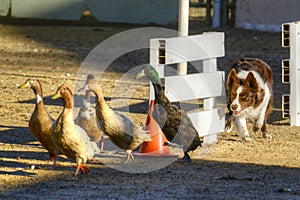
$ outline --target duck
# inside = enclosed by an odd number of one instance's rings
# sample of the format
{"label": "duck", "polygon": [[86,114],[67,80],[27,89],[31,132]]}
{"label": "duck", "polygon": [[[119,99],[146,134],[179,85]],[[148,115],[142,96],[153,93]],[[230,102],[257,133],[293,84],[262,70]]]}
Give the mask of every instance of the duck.
{"label": "duck", "polygon": [[[90,100],[92,93],[91,91],[86,91],[84,97],[82,101],[80,110],[75,120],[75,123],[84,129],[84,130],[90,138],[90,140],[95,142],[99,144],[100,151],[103,151],[104,144],[104,140],[103,131],[99,129],[97,124],[95,111],[94,106],[93,108]],[[89,79],[94,79],[94,75],[90,74],[87,77],[86,81],[91,80]]]}
{"label": "duck", "polygon": [[148,142],[152,140],[151,135],[147,133],[147,131],[142,127],[136,124],[129,118],[123,115],[112,110],[107,104],[104,98],[101,87],[95,79],[89,79],[84,87],[85,91],[91,91],[95,94],[96,98],[96,112],[97,120],[99,127],[111,140],[115,145],[121,149],[124,149],[127,156],[126,157],[125,163],[129,163],[133,161],[134,157],[132,151],[142,144],[144,142]]}
{"label": "duck", "polygon": [[21,85],[18,87],[21,89],[29,88],[33,90],[34,93],[36,98],[36,102],[34,110],[32,114],[31,115],[28,125],[28,127],[30,131],[33,135],[42,145],[48,152],[50,157],[50,161],[53,161],[53,165],[50,167],[55,170],[58,155],[61,153],[54,142],[51,136],[51,129],[54,124],[55,120],[51,117],[45,108],[45,105],[43,99],[43,93],[42,86],[40,80],[39,80],[35,78],[29,78]]}
{"label": "duck", "polygon": [[76,169],[73,176],[70,180],[77,180],[80,169],[86,176],[90,170],[89,166],[86,164],[88,160],[92,160],[95,154],[100,151],[96,143],[91,141],[87,134],[80,126],[76,125],[73,119],[73,112],[74,100],[72,92],[67,86],[61,84],[58,88],[55,94],[50,98],[54,99],[63,98],[64,106],[62,111],[51,130],[53,138],[56,144],[64,155],[76,162]]}
{"label": "duck", "polygon": [[[150,81],[154,88],[154,93],[155,97],[154,102],[154,108],[152,116],[157,121],[165,135],[170,144],[177,144],[183,148],[184,152],[184,156],[180,160],[181,163],[191,163],[191,158],[189,154],[190,151],[193,151],[200,146],[201,147],[202,142],[197,131],[192,122],[185,111],[181,109],[176,105],[171,103],[164,93],[164,88],[162,87],[160,78],[158,73],[153,66],[149,64],[145,64],[140,72],[136,74],[135,79],[139,79],[143,77],[147,77]],[[175,140],[176,135],[176,141],[172,142],[173,138]]]}

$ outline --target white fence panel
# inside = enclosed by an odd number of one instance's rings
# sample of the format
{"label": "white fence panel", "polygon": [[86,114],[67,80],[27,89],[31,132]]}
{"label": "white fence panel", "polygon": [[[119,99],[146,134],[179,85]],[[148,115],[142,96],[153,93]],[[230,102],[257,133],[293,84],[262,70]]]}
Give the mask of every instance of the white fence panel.
{"label": "white fence panel", "polygon": [[205,98],[221,96],[225,95],[224,86],[222,85],[224,76],[224,72],[212,72],[210,73],[205,73],[191,74],[180,76],[170,76],[162,78],[163,85],[165,85],[166,89],[166,95],[171,102],[187,100],[194,99],[201,99]]}
{"label": "white fence panel", "polygon": [[[217,141],[217,134],[223,131],[225,126],[225,107],[217,107],[215,98],[225,95],[224,77],[224,72],[217,71],[217,65],[216,58],[219,57],[224,56],[225,52],[224,45],[224,33],[216,32],[212,32],[198,35],[169,38],[158,38],[150,40],[150,62],[158,71],[165,89],[165,94],[171,102],[187,100],[203,99],[203,110],[199,111],[187,112],[197,130],[198,130],[199,136],[204,136],[204,143],[211,143]],[[192,74],[172,76],[164,76],[164,71],[165,65],[174,64],[184,62],[198,61],[199,60],[203,60],[203,73]],[[150,87],[150,98],[153,98],[153,87]]]}

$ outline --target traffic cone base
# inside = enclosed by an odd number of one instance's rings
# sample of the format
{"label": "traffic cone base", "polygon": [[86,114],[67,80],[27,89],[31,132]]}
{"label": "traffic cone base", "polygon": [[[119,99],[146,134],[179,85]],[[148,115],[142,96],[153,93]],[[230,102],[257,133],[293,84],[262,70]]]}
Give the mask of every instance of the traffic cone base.
{"label": "traffic cone base", "polygon": [[140,145],[139,153],[134,153],[135,155],[150,156],[154,156],[173,157],[177,157],[180,155],[171,154],[170,148],[169,147],[164,145],[164,143],[168,141],[162,130],[160,129],[159,125],[152,116],[153,108],[154,104],[154,100],[151,100],[147,118],[146,122],[146,126],[145,128],[149,133],[153,139],[149,142],[145,142]]}

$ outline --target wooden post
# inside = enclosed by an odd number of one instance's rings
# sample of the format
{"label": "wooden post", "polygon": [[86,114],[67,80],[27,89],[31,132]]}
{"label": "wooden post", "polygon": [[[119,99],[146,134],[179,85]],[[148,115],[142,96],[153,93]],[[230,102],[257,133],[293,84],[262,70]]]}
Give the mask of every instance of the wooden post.
{"label": "wooden post", "polygon": [[[179,36],[188,36],[189,24],[189,0],[179,0],[179,9],[178,28]],[[178,75],[186,75],[187,73],[187,64],[186,62],[182,62],[177,65],[177,71]]]}

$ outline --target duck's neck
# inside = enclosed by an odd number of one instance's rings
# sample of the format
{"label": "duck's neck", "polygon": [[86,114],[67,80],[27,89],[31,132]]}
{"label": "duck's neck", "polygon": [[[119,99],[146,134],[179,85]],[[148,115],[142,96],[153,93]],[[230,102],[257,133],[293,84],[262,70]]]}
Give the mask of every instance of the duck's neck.
{"label": "duck's neck", "polygon": [[48,113],[45,108],[44,102],[43,99],[43,94],[41,89],[37,90],[33,90],[35,94],[36,98],[36,104],[34,113],[37,114],[37,115],[45,120],[46,120],[47,117],[49,119],[47,120],[52,120],[51,116]]}
{"label": "duck's neck", "polygon": [[91,91],[86,91],[85,96],[85,100],[88,102],[90,102],[90,98],[92,93]]}
{"label": "duck's neck", "polygon": [[167,98],[164,92],[164,90],[162,86],[160,85],[162,84],[156,84],[152,83],[153,87],[154,87],[155,103],[167,105],[171,106],[169,99]]}
{"label": "duck's neck", "polygon": [[105,113],[105,110],[110,109],[108,105],[106,103],[103,95],[102,90],[99,85],[95,90],[95,92],[94,90],[97,99],[97,103],[99,107],[100,111],[104,111]]}
{"label": "duck's neck", "polygon": [[63,121],[65,124],[65,121],[72,122],[73,122],[73,109],[68,108],[64,108],[64,109],[61,115]]}
{"label": "duck's neck", "polygon": [[41,87],[37,88],[34,88],[33,90],[35,94],[36,98],[36,104],[43,104],[43,93]]}
{"label": "duck's neck", "polygon": [[154,88],[155,98],[156,96],[156,98],[162,94],[164,94],[164,91],[162,86],[160,85],[162,84],[156,83],[151,82]]}
{"label": "duck's neck", "polygon": [[73,121],[73,99],[72,97],[68,97],[63,99],[64,103],[64,108],[62,114],[62,116],[63,120],[72,121]]}
{"label": "duck's neck", "polygon": [[38,94],[36,96],[36,104],[43,103],[43,97]]}
{"label": "duck's neck", "polygon": [[45,111],[43,99],[43,94],[41,89],[36,89],[32,90],[34,91],[36,98],[36,103],[35,110],[36,110],[35,112],[41,113]]}
{"label": "duck's neck", "polygon": [[67,109],[72,109],[74,105],[72,104],[74,104],[73,101],[73,97],[69,96],[68,97],[64,97],[63,99],[64,103],[64,108]]}

